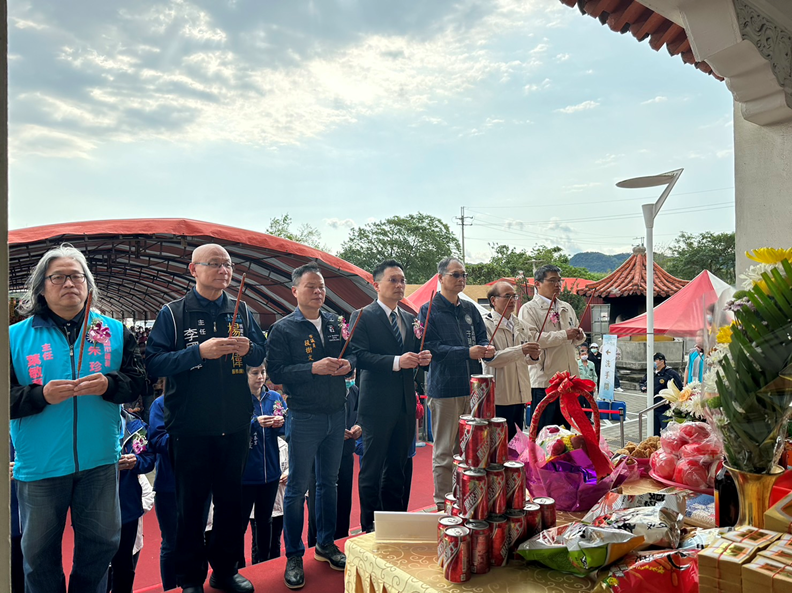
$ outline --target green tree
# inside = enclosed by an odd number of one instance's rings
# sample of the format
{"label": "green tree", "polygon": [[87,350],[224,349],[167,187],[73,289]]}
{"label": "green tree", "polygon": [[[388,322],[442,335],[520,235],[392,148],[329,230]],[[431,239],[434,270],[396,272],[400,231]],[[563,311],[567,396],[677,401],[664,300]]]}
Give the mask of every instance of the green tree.
{"label": "green tree", "polygon": [[321,235],[318,229],[306,223],[303,224],[294,231],[291,229],[293,221],[290,215],[287,213],[279,217],[272,218],[266,231],[267,234],[291,240],[320,250],[327,251],[327,249],[321,242]]}
{"label": "green tree", "polygon": [[393,258],[403,264],[408,283],[424,283],[435,274],[437,263],[445,257],[459,255],[460,245],[456,237],[447,224],[439,218],[418,212],[407,216],[394,216],[382,221],[374,222],[352,229],[348,238],[341,246],[339,257],[364,269],[370,271],[379,263],[385,259]]}
{"label": "green tree", "polygon": [[675,241],[670,246],[667,251],[668,256],[664,264],[665,269],[670,273],[680,278],[690,280],[706,269],[729,284],[735,283],[735,233],[715,233],[706,231],[697,235],[682,231]]}
{"label": "green tree", "polygon": [[572,277],[599,280],[603,275],[590,272],[584,268],[572,266],[569,262],[569,256],[565,254],[561,247],[536,246],[529,252],[504,245],[490,244],[494,252],[489,262],[474,264],[468,264],[466,268],[469,274],[468,284],[485,284],[501,277],[516,277],[521,271],[527,278],[533,278],[533,270],[547,264],[555,265],[560,268],[562,277]]}

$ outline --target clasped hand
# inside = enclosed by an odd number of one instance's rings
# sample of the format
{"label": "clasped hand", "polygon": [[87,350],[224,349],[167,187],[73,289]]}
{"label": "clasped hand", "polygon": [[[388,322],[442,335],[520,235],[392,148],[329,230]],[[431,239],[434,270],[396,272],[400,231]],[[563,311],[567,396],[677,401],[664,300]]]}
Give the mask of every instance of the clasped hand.
{"label": "clasped hand", "polygon": [[470,348],[469,355],[470,359],[477,360],[494,358],[495,354],[495,350],[494,346],[490,345],[486,346],[477,345]]}
{"label": "clasped hand", "polygon": [[263,415],[256,417],[261,427],[266,428],[278,428],[284,425],[284,416],[273,416]]}
{"label": "clasped hand", "polygon": [[410,352],[403,354],[399,357],[399,365],[400,369],[413,369],[419,366],[428,366],[431,362],[432,356],[430,350],[424,350],[418,353]]}
{"label": "clasped hand", "polygon": [[340,359],[331,357],[327,357],[312,363],[312,373],[318,375],[345,376],[351,372],[351,365],[349,361],[345,359]]}
{"label": "clasped hand", "polygon": [[109,384],[107,377],[100,373],[96,373],[74,380],[54,380],[49,382],[44,386],[43,393],[46,401],[50,404],[58,404],[72,397],[87,395],[96,395],[101,396],[106,392]]}
{"label": "clasped hand", "polygon": [[201,343],[199,347],[201,358],[207,360],[211,360],[218,359],[226,355],[235,354],[242,356],[246,356],[250,349],[250,343],[249,338],[238,336],[229,338],[211,338]]}

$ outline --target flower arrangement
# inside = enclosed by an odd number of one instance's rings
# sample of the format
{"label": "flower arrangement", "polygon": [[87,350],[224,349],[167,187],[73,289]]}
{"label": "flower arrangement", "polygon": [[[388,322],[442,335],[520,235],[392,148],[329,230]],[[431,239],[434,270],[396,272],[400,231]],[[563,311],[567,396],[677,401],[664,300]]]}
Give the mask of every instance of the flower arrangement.
{"label": "flower arrangement", "polygon": [[139,430],[134,433],[131,437],[131,445],[132,451],[136,454],[140,454],[147,450],[147,446],[148,442],[145,428],[141,427]]}
{"label": "flower arrangement", "polygon": [[670,409],[666,414],[678,422],[694,421],[698,422],[702,422],[706,420],[704,408],[705,404],[704,394],[702,392],[702,385],[699,381],[690,382],[681,391],[677,388],[675,383],[671,380],[668,387],[660,391],[658,395],[663,397],[670,405]]}
{"label": "flower arrangement", "polygon": [[111,335],[109,327],[105,326],[100,319],[96,319],[89,327],[87,332],[86,339],[88,341],[95,345],[109,343]]}
{"label": "flower arrangement", "polygon": [[286,409],[282,402],[278,400],[274,402],[273,407],[273,416],[284,417]]}
{"label": "flower arrangement", "polygon": [[746,281],[724,309],[733,315],[733,321],[722,325],[717,331],[717,343],[710,356],[710,368],[703,379],[706,402],[704,409],[712,425],[722,437],[727,465],[737,470],[757,474],[769,474],[779,459],[787,429],[792,400],[792,272],[792,250],[764,248],[745,254],[760,265],[752,266],[742,277]]}
{"label": "flower arrangement", "polygon": [[417,317],[413,323],[413,330],[414,334],[417,339],[421,339],[424,333],[424,326]]}
{"label": "flower arrangement", "polygon": [[350,331],[348,323],[343,316],[339,316],[338,320],[341,328],[341,335],[344,340],[348,340],[350,336]]}
{"label": "flower arrangement", "polygon": [[550,315],[551,324],[552,323],[557,325],[559,323],[560,319],[560,312],[557,310],[553,310]]}

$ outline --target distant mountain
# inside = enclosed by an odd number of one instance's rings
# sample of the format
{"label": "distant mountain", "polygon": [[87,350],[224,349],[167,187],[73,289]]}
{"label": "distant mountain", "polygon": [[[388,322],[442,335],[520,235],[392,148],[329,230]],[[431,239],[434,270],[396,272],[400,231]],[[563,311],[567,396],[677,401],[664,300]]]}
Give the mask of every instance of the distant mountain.
{"label": "distant mountain", "polygon": [[582,252],[576,254],[570,258],[570,264],[576,267],[583,267],[591,272],[602,273],[607,273],[615,270],[630,257],[631,253],[622,253],[614,255],[609,255],[599,252]]}

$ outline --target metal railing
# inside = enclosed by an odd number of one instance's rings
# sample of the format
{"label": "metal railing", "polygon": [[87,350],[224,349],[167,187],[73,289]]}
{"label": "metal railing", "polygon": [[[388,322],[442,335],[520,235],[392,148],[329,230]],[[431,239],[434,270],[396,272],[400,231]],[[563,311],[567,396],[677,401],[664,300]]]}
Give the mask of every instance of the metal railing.
{"label": "metal railing", "polygon": [[643,441],[643,416],[647,413],[656,409],[663,405],[668,403],[664,398],[659,401],[652,406],[638,412],[638,436],[639,442]]}

